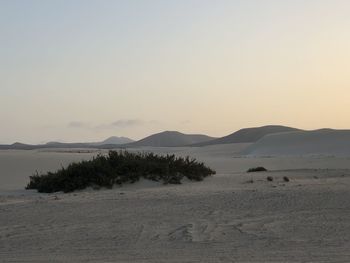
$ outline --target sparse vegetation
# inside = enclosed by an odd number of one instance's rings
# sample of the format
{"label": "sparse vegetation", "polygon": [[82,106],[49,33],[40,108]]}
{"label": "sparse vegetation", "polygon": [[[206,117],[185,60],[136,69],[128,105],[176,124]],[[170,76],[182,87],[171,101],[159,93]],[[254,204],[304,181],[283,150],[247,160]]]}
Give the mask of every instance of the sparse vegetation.
{"label": "sparse vegetation", "polygon": [[91,160],[71,164],[65,168],[63,167],[55,172],[49,172],[46,174],[35,174],[30,177],[30,181],[25,189],[35,189],[39,192],[51,193],[60,191],[67,192],[84,189],[90,187],[97,189],[101,187],[111,188],[115,185],[121,185],[125,183],[133,183],[143,178],[155,181],[159,181],[165,184],[181,184],[181,180],[185,177],[194,181],[201,181],[206,177],[216,173],[203,164],[189,157],[184,158],[173,155],[160,156],[152,153],[132,153],[125,151],[110,151],[107,156],[99,155]]}
{"label": "sparse vegetation", "polygon": [[286,176],[284,176],[283,179],[285,182],[289,182],[291,180]]}
{"label": "sparse vegetation", "polygon": [[255,168],[251,168],[247,170],[248,173],[255,172],[263,172],[267,171],[267,169],[263,167],[253,167]]}
{"label": "sparse vegetation", "polygon": [[272,182],[273,181],[273,177],[272,176],[268,176],[266,179],[268,180],[266,181]]}

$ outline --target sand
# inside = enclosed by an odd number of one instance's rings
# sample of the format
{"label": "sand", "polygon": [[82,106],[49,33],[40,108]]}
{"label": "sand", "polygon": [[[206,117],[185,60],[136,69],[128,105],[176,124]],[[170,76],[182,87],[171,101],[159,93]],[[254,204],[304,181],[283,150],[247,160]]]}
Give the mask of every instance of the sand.
{"label": "sand", "polygon": [[42,173],[58,169],[62,166],[68,165],[69,163],[91,158],[98,153],[96,150],[79,149],[71,150],[64,149],[58,150],[51,149],[49,150],[35,150],[31,151],[23,150],[0,150],[0,190],[19,189],[24,187],[28,181],[29,176],[36,172]]}
{"label": "sand", "polygon": [[[264,158],[245,158],[238,154],[250,145],[240,145],[221,145],[199,148],[150,148],[138,150],[151,150],[158,153],[172,153],[195,156],[217,170],[218,174],[201,182],[185,182],[181,185],[165,185],[144,181],[118,188],[96,191],[89,189],[73,193],[39,194],[32,191],[21,190],[28,173],[41,163],[39,157],[49,161],[45,169],[58,168],[60,159],[67,161],[88,158],[95,154],[39,152],[11,152],[12,157],[17,155],[17,165],[16,180],[11,182],[11,187],[0,192],[0,262],[350,262],[350,157],[296,156]],[[1,184],[11,178],[11,171],[4,160],[6,152],[0,154]],[[247,168],[263,164],[270,172],[246,174]],[[267,182],[266,176],[273,176],[273,182]],[[285,182],[282,177],[288,177],[291,182]]]}
{"label": "sand", "polygon": [[247,148],[241,153],[250,156],[296,156],[315,155],[338,156],[350,156],[350,130],[341,130],[321,129],[323,130],[309,131],[303,131],[273,134],[267,135]]}

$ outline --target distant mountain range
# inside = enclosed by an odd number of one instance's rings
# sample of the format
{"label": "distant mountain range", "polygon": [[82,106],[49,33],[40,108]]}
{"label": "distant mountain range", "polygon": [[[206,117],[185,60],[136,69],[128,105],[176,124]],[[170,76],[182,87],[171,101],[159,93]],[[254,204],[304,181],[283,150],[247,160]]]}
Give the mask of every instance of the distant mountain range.
{"label": "distant mountain range", "polygon": [[15,143],[10,145],[0,145],[0,149],[20,149],[27,150],[49,148],[95,148],[102,149],[125,148],[142,147],[146,146],[153,147],[175,147],[188,146],[194,144],[206,142],[216,139],[216,138],[205,135],[195,134],[185,134],[175,131],[167,131],[155,134],[154,134],[147,137],[136,142],[128,138],[122,137],[111,137],[101,142],[79,143],[72,143],[50,142],[45,144],[35,145],[31,145],[19,143]]}
{"label": "distant mountain range", "polygon": [[120,149],[142,147],[202,147],[220,144],[249,143],[245,149],[239,154],[250,156],[255,156],[308,155],[320,155],[348,156],[350,153],[350,130],[341,130],[323,129],[311,131],[307,131],[283,126],[270,125],[268,126],[242,129],[229,135],[219,138],[214,138],[206,135],[196,134],[186,134],[175,131],[167,131],[151,135],[138,141],[134,141],[128,138],[122,137],[111,137],[101,142],[79,143],[71,143],[51,142],[39,145],[31,145],[20,143],[16,143],[9,145],[0,145],[0,149],[6,150],[10,149],[19,150],[50,149],[81,148],[108,149]]}
{"label": "distant mountain range", "polygon": [[291,132],[299,132],[303,130],[284,126],[270,125],[268,126],[242,129],[229,135],[220,138],[216,138],[205,135],[197,134],[186,134],[175,131],[167,131],[151,135],[138,141],[134,141],[128,138],[122,137],[111,137],[101,142],[79,143],[69,143],[51,142],[46,144],[36,145],[30,145],[19,143],[15,143],[11,145],[0,145],[0,149],[22,149],[27,150],[45,148],[87,148],[110,149],[117,148],[148,147],[180,147],[185,146],[200,147],[218,144],[247,143],[254,143],[266,136],[272,134]]}
{"label": "distant mountain range", "polygon": [[96,142],[78,143],[71,143],[53,142],[49,142],[44,145],[51,146],[61,146],[75,144],[81,145],[81,144],[85,145],[94,146],[109,145],[109,144],[113,145],[117,145],[126,144],[134,142],[134,140],[124,137],[122,137],[112,136],[100,142]]}
{"label": "distant mountain range", "polygon": [[103,141],[99,142],[76,143],[51,142],[49,142],[45,144],[33,145],[25,144],[17,142],[13,144],[9,145],[0,145],[0,149],[17,149],[28,150],[39,149],[60,148],[99,148],[104,145],[112,145],[115,147],[119,145],[135,142],[133,140],[125,137],[120,137],[112,136]]}

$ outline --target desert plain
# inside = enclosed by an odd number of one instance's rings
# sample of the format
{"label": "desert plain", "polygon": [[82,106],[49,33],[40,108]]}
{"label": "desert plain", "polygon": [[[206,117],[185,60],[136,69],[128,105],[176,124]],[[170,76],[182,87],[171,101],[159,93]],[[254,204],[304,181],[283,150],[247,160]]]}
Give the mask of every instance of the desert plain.
{"label": "desert plain", "polygon": [[[26,150],[0,151],[0,262],[350,262],[350,157],[325,155],[261,156],[241,155],[250,144],[228,144],[202,147],[155,148],[149,147],[131,149],[135,151],[152,151],[159,154],[172,153],[196,158],[215,170],[217,174],[199,182],[184,181],[182,185],[164,185],[155,182],[141,181],[131,185],[99,190],[88,189],[69,193],[42,194],[24,189],[30,175],[37,170],[43,172],[57,169],[71,162],[91,158],[106,151],[90,150]],[[257,173],[245,173],[248,168],[264,165],[269,171]],[[267,181],[269,175],[274,181]]]}

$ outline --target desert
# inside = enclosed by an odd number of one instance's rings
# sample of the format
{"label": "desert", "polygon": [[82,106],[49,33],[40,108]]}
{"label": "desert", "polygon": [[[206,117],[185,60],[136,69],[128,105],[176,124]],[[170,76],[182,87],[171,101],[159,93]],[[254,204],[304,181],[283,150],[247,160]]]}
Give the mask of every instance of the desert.
{"label": "desert", "polygon": [[0,263],[234,263],[308,263],[350,263],[350,76],[350,1],[342,0],[146,0],[0,0]]}
{"label": "desert", "polygon": [[[200,182],[185,181],[180,185],[169,185],[143,180],[136,183],[113,188],[96,190],[90,189],[68,193],[42,194],[32,190],[22,190],[28,179],[28,175],[36,169],[53,170],[72,161],[92,158],[97,152],[82,153],[78,150],[29,150],[0,151],[1,183],[0,209],[1,235],[0,258],[5,262],[234,262],[345,262],[349,259],[350,221],[349,191],[350,181],[350,156],[330,156],[305,154],[262,157],[242,155],[253,144],[249,143],[234,143],[199,147],[153,147],[133,148],[129,151],[151,151],[158,154],[175,154],[179,156],[193,156],[216,170],[217,174]],[[247,169],[263,165],[269,171],[258,173],[246,173]],[[267,179],[270,176],[274,179],[271,183]],[[286,176],[290,182],[283,181]]]}

